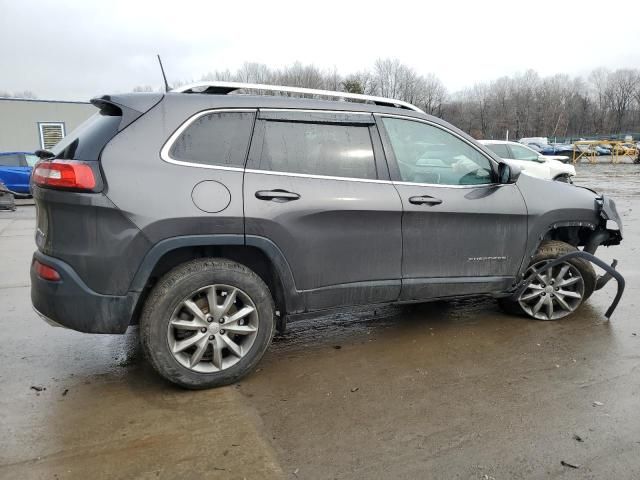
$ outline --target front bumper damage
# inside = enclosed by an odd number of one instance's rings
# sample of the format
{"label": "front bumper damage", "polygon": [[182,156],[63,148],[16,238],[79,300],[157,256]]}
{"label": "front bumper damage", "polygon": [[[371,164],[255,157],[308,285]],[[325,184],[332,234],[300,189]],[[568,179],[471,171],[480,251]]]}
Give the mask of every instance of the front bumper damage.
{"label": "front bumper damage", "polygon": [[574,258],[581,258],[590,262],[601,268],[605,271],[605,275],[598,277],[596,284],[596,290],[603,288],[613,277],[617,283],[617,291],[614,300],[605,313],[605,317],[609,319],[615,310],[623,294],[625,286],[625,281],[623,277],[615,268],[618,260],[614,260],[610,266],[608,264],[591,253],[584,251],[574,251],[553,260],[545,264],[542,268],[538,269],[532,268],[531,273],[516,285],[512,298],[516,300],[520,297],[534,279],[536,275],[546,270],[554,267]]}

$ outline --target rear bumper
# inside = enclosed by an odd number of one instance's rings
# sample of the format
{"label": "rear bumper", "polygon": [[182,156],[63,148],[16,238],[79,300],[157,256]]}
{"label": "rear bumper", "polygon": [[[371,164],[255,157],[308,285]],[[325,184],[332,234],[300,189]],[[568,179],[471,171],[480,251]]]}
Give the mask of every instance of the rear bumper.
{"label": "rear bumper", "polygon": [[64,262],[36,251],[33,258],[54,268],[60,274],[61,280],[54,282],[42,279],[35,273],[33,262],[31,268],[31,298],[33,306],[37,313],[51,323],[85,333],[97,333],[120,334],[125,332],[130,322],[139,293],[132,292],[124,296],[114,296],[100,294],[90,289],[70,266]]}

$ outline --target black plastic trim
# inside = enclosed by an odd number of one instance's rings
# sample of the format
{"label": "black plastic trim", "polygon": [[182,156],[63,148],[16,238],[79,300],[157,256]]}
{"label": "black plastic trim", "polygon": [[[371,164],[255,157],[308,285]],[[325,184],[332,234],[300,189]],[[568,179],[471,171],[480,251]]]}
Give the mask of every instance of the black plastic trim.
{"label": "black plastic trim", "polygon": [[36,273],[32,263],[30,275],[31,279],[31,297],[34,308],[42,315],[65,327],[85,333],[121,334],[126,331],[133,313],[133,309],[139,297],[139,293],[131,292],[123,296],[104,295],[96,292],[89,288],[69,265],[62,261],[35,251],[33,259],[54,268],[61,277],[60,281],[53,282],[42,279]]}
{"label": "black plastic trim", "polygon": [[132,292],[141,292],[145,287],[150,275],[158,261],[167,253],[176,249],[192,246],[240,246],[244,245],[258,248],[269,258],[276,270],[284,290],[285,307],[287,312],[300,312],[304,310],[303,296],[296,290],[295,283],[290,267],[281,250],[271,241],[263,237],[249,235],[245,238],[244,234],[219,234],[215,235],[194,235],[173,237],[160,241],[149,250],[145,256],[133,279],[129,289]]}

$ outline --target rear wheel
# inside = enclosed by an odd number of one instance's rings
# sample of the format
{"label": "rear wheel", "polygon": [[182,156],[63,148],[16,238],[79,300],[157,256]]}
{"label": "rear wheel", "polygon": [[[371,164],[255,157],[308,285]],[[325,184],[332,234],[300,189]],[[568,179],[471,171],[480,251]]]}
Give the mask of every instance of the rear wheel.
{"label": "rear wheel", "polygon": [[273,302],[268,288],[260,278],[247,267],[225,259],[198,259],[177,267],[164,276],[154,288],[146,301],[140,322],[141,340],[146,355],[153,367],[166,379],[183,387],[197,389],[219,386],[234,382],[252,370],[262,357],[272,338],[275,326]]}
{"label": "rear wheel", "polygon": [[525,274],[525,278],[535,269],[539,272],[533,280],[517,299],[507,298],[499,300],[501,307],[509,313],[524,315],[540,320],[558,320],[571,314],[593,293],[596,281],[596,275],[592,266],[588,261],[578,258],[571,259],[551,268],[544,268],[551,261],[578,249],[561,241],[545,241],[540,247]]}

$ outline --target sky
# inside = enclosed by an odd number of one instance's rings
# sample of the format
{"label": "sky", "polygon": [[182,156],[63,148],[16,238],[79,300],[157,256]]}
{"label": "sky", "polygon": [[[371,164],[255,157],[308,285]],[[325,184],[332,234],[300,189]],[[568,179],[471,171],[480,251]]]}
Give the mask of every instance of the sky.
{"label": "sky", "polygon": [[79,0],[0,0],[0,91],[31,91],[42,99],[85,100],[100,94],[131,91],[136,85],[163,85],[155,54],[161,54],[169,81],[191,81],[216,70],[234,70],[246,62],[258,62],[279,68],[296,61],[346,73],[370,68],[377,58],[397,58],[421,74],[433,73],[440,78],[451,93],[480,82],[535,69],[543,76],[561,73],[584,75],[595,68],[640,68],[640,4],[639,0],[581,1],[544,0],[528,1],[402,1],[284,1],[274,0],[222,2],[217,1]]}

